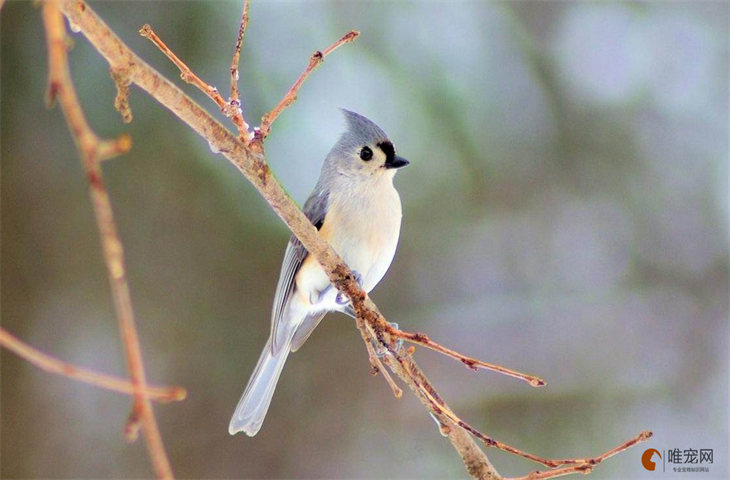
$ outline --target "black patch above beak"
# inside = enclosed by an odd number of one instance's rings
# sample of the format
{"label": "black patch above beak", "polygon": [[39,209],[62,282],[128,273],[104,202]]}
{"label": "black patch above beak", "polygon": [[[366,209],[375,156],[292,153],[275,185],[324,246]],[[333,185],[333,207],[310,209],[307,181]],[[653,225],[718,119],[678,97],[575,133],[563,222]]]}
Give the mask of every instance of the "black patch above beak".
{"label": "black patch above beak", "polygon": [[394,155],[387,158],[384,164],[385,168],[390,169],[396,169],[401,168],[407,166],[410,162],[404,158],[396,155]]}
{"label": "black patch above beak", "polygon": [[409,164],[409,161],[399,156],[395,155],[395,150],[393,144],[389,141],[386,140],[376,145],[384,152],[386,159],[384,163],[384,167],[388,169],[395,169],[403,167]]}

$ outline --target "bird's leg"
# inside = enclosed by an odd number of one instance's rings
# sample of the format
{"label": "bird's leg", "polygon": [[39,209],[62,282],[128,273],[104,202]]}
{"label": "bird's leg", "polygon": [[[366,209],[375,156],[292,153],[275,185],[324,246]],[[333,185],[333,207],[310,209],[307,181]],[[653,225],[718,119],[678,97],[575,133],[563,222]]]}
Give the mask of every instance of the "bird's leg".
{"label": "bird's leg", "polygon": [[[329,294],[334,287],[331,283],[324,290],[320,291],[317,295],[316,301],[311,302],[314,304],[318,304],[324,299],[327,294]],[[345,305],[349,304],[349,300],[342,292],[338,292],[335,301],[338,305]],[[361,289],[363,285],[361,273],[354,271],[353,272],[356,280]],[[355,318],[354,314],[347,313],[354,318]]]}
{"label": "bird's leg", "polygon": [[[376,351],[379,356],[385,355],[388,351],[386,347],[376,345]],[[401,337],[396,340],[395,352],[401,349],[403,345],[404,341]],[[389,325],[399,331],[399,327],[398,323],[392,322],[387,322]]]}
{"label": "bird's leg", "polygon": [[[370,339],[372,344],[378,357],[383,357],[389,351],[385,346],[378,344],[374,338]],[[357,321],[357,317],[353,308],[351,304],[349,304],[341,311],[344,313]],[[396,344],[395,350],[400,350],[404,342],[403,338],[398,338]],[[399,330],[398,324],[394,322],[387,322],[391,327],[397,330]]]}
{"label": "bird's leg", "polygon": [[[337,304],[341,305],[345,305],[349,303],[349,299],[341,292],[338,292],[335,300]],[[353,271],[354,276],[356,281],[362,290],[363,287],[363,281],[362,276],[358,271]]]}

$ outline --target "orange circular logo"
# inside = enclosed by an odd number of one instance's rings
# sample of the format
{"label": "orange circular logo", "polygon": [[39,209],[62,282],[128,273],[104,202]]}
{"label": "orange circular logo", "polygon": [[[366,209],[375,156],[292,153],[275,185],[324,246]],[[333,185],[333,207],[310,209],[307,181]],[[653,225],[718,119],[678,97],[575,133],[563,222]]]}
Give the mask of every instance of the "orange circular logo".
{"label": "orange circular logo", "polygon": [[642,464],[645,469],[650,471],[654,471],[656,467],[656,463],[652,459],[654,454],[658,455],[661,460],[661,455],[659,451],[655,449],[651,448],[644,451],[642,455],[641,460]]}

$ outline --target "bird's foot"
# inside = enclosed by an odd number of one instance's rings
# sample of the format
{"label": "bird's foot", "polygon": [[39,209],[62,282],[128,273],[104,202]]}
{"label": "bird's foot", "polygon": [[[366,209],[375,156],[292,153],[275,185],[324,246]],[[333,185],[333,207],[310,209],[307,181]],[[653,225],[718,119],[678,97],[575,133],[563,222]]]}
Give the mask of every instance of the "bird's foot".
{"label": "bird's foot", "polygon": [[[382,345],[373,338],[370,340],[375,352],[378,357],[382,357],[388,353],[389,353],[389,348]],[[341,311],[354,319],[357,319],[357,316],[353,310],[352,305],[348,305]],[[396,341],[395,352],[401,349],[403,345],[404,341],[401,337]],[[388,322],[392,327],[399,330],[399,325],[394,322]]]}
{"label": "bird's foot", "polygon": [[[382,357],[389,353],[390,349],[387,347],[374,340],[376,339],[371,339],[371,342],[375,350],[375,352],[378,357]],[[396,345],[394,351],[398,351],[402,348],[404,341],[402,338],[397,338]],[[399,330],[399,326],[398,323],[392,322],[387,322],[395,329]]]}
{"label": "bird's foot", "polygon": [[[349,299],[342,292],[338,292],[335,300],[338,305],[345,305],[349,303]],[[354,276],[356,281],[361,288],[363,288],[362,276],[358,271],[353,271]]]}

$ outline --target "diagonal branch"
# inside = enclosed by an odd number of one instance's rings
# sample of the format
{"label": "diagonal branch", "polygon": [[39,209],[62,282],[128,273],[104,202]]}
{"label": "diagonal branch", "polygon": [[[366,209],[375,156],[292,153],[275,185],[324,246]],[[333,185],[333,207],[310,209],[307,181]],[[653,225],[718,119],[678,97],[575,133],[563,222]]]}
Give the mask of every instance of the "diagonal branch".
{"label": "diagonal branch", "polygon": [[[103,159],[126,152],[132,145],[127,135],[113,141],[100,140],[87,123],[76,94],[69,72],[66,47],[67,43],[66,31],[57,1],[48,1],[43,4],[42,14],[47,35],[49,67],[48,103],[57,99],[65,116],[85,168],[90,188],[90,194],[101,239],[103,254],[107,268],[110,285],[132,382],[134,402],[130,418],[139,419],[144,427],[147,446],[157,474],[161,478],[172,478],[172,473],[149,397],[144,393],[148,390],[146,377],[126,273],[122,244],[118,236],[109,197],[104,185],[100,164]],[[78,6],[86,6],[80,2]]]}
{"label": "diagonal branch", "polygon": [[[65,362],[46,354],[24,342],[0,327],[0,344],[28,362],[43,370],[113,391],[128,394],[134,394],[134,386],[125,379],[100,373]],[[148,386],[143,394],[156,401],[163,402],[180,401],[186,398],[187,392],[183,387],[164,387]]]}
{"label": "diagonal branch", "polygon": [[502,478],[493,466],[486,455],[477,445],[469,432],[453,421],[443,412],[450,409],[437,394],[424,374],[417,365],[412,357],[400,356],[397,352],[393,354],[384,355],[383,360],[393,372],[401,378],[437,421],[440,427],[441,434],[447,437],[463,461],[466,469],[473,478],[484,480],[498,480]]}

